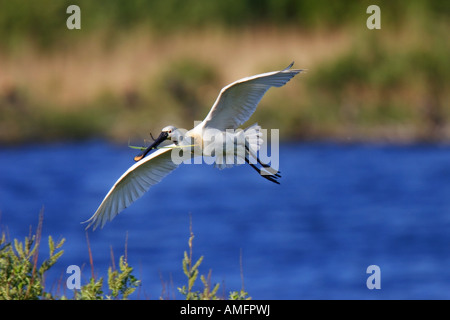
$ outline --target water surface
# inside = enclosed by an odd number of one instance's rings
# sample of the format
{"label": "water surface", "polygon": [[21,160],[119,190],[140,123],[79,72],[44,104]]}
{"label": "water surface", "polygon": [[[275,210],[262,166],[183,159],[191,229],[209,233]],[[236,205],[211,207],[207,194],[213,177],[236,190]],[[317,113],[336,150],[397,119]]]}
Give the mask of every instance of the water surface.
{"label": "water surface", "polygon": [[[180,264],[188,241],[190,216],[194,234],[194,259],[205,256],[199,272],[206,275],[212,269],[212,282],[221,284],[220,292],[225,294],[242,286],[240,260],[241,254],[245,290],[255,299],[450,299],[450,147],[437,145],[385,146],[314,144],[283,144],[280,148],[281,185],[276,185],[260,177],[247,165],[222,170],[206,165],[186,165],[179,168],[105,227],[88,233],[96,275],[105,277],[111,262],[111,250],[117,266],[119,256],[125,252],[136,276],[143,281],[141,287],[132,297],[136,299],[157,299],[160,295],[181,298],[176,288],[187,283]],[[46,281],[47,289],[64,291],[67,266],[75,264],[82,267],[82,284],[91,276],[85,229],[80,223],[91,216],[113,183],[133,162],[135,150],[98,141],[83,142],[0,149],[0,207],[2,228],[10,237],[23,239],[37,225],[39,211],[44,211],[43,238],[40,260],[48,255],[46,240],[49,235],[66,238],[63,256],[50,271]],[[366,285],[368,265],[379,265],[381,272],[381,289],[369,290]]]}

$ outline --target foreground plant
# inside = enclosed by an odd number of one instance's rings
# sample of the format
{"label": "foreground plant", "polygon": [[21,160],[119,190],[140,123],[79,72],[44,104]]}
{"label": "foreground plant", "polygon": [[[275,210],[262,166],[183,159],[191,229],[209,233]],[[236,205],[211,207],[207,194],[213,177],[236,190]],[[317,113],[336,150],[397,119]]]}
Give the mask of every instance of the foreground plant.
{"label": "foreground plant", "polygon": [[48,241],[50,252],[50,256],[39,267],[37,264],[40,237],[35,235],[25,238],[24,242],[20,242],[16,238],[12,244],[7,242],[4,232],[0,241],[0,299],[12,300],[23,299],[29,299],[52,298],[51,294],[44,291],[44,275],[56,262],[63,253],[61,248],[64,243],[65,239],[61,239],[56,245],[51,236],[49,236]]}
{"label": "foreground plant", "polygon": [[89,283],[81,287],[79,291],[74,290],[74,299],[79,300],[118,300],[116,299],[126,300],[136,289],[140,285],[140,281],[135,278],[132,274],[133,268],[129,266],[124,256],[121,256],[119,262],[119,270],[114,270],[111,266],[108,270],[108,286],[111,294],[105,295],[102,289],[103,285],[103,278],[96,280],[92,277],[90,278]]}
{"label": "foreground plant", "polygon": [[[39,221],[35,236],[31,235],[22,242],[16,239],[9,243],[3,231],[0,241],[0,300],[26,300],[49,299],[68,299],[65,295],[59,297],[45,291],[45,274],[58,260],[64,252],[61,248],[66,240],[63,238],[56,243],[51,236],[48,237],[49,257],[38,266],[38,258],[40,246],[43,217],[43,211],[41,211],[39,217]],[[97,280],[92,276],[87,284],[81,286],[79,290],[74,290],[74,294],[73,299],[78,300],[127,299],[135,290],[140,285],[140,281],[135,278],[132,274],[133,268],[129,266],[124,256],[121,256],[119,262],[119,270],[109,267],[108,274],[108,280],[109,294],[103,294],[103,277]],[[92,263],[91,253],[89,248],[90,259]]]}
{"label": "foreground plant", "polygon": [[[199,273],[198,269],[203,260],[203,255],[193,264],[192,256],[193,242],[194,237],[191,224],[190,235],[188,242],[189,250],[189,254],[185,250],[182,262],[183,270],[188,280],[187,286],[185,285],[178,288],[179,292],[188,300],[216,300],[221,299],[216,295],[221,284],[217,283],[211,289],[211,269],[209,272],[207,277],[201,274],[200,278],[203,285],[203,291],[193,291],[193,288]],[[229,293],[229,300],[248,300],[252,298],[247,295],[249,294],[243,288],[239,292],[233,291]]]}
{"label": "foreground plant", "polygon": [[[44,278],[45,273],[54,265],[64,252],[61,248],[65,241],[64,238],[56,243],[50,235],[48,239],[49,251],[49,256],[39,267],[37,263],[37,258],[39,250],[39,236],[35,235],[25,238],[24,242],[14,239],[13,243],[7,242],[5,234],[3,232],[0,242],[0,300],[21,300],[54,299],[68,299],[64,295],[60,297],[55,296],[51,293],[45,291]],[[133,268],[129,266],[123,256],[120,256],[119,270],[114,270],[110,267],[108,271],[108,281],[109,294],[104,294],[103,289],[103,278],[95,279],[91,277],[88,283],[84,285],[78,290],[74,290],[74,300],[81,300],[126,299],[137,289],[141,282],[132,275]]]}
{"label": "foreground plant", "polygon": [[[49,257],[39,265],[38,260],[41,238],[43,216],[41,211],[36,234],[25,238],[23,242],[16,239],[9,243],[3,231],[0,240],[0,300],[32,300],[45,299],[54,300],[59,299],[64,300],[69,299],[66,295],[58,296],[46,291],[44,281],[46,272],[57,262],[64,252],[61,248],[65,242],[64,238],[55,242],[51,236],[48,237]],[[109,267],[108,272],[108,278],[107,283],[109,291],[106,295],[103,290],[104,278],[95,279],[93,272],[89,282],[73,290],[73,300],[100,300],[127,299],[142,282],[132,275],[133,269],[128,263],[126,257],[121,256],[119,260],[119,268]],[[188,300],[209,300],[224,299],[217,296],[220,284],[211,285],[211,269],[206,277],[202,274],[200,278],[204,289],[194,291],[194,286],[199,274],[199,267],[204,259],[202,255],[194,264],[192,257],[192,244],[194,237],[192,230],[189,239],[189,254],[185,251],[182,263],[184,273],[188,279],[188,283],[177,289]],[[234,291],[229,293],[229,300],[251,299],[243,288],[240,292]],[[91,252],[89,247],[90,264],[93,269]]]}

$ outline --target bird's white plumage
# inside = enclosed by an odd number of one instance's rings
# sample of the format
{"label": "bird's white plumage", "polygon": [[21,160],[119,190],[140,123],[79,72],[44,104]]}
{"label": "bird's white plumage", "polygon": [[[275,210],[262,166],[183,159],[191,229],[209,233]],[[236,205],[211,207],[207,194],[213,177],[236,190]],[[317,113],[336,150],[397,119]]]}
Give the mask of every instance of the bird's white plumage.
{"label": "bird's white plumage", "polygon": [[295,69],[291,69],[293,62],[285,70],[270,72],[244,78],[236,81],[223,88],[210,111],[201,125],[204,128],[215,128],[221,130],[232,129],[236,129],[241,125],[247,121],[254,112],[259,102],[270,87],[280,87],[286,84],[292,78],[303,70]]}
{"label": "bird's white plumage", "polygon": [[151,186],[156,184],[161,181],[164,177],[178,167],[171,159],[171,149],[176,146],[173,144],[165,148],[156,151],[130,167],[117,181],[105,197],[103,201],[93,216],[88,220],[89,224],[87,228],[93,225],[94,229],[100,225],[103,226],[107,221],[111,221],[115,216],[143,195]]}
{"label": "bird's white plumage", "polygon": [[[205,129],[211,128],[224,131],[228,129],[236,129],[250,118],[262,98],[270,87],[281,87],[302,70],[292,68],[293,62],[285,70],[270,72],[244,78],[225,86],[222,90],[204,121],[186,134],[194,136]],[[102,226],[139,198],[152,186],[159,182],[178,166],[171,160],[171,149],[177,145],[173,144],[166,148],[160,149],[143,158],[128,169],[117,181],[105,197],[93,216],[88,221],[87,229],[92,225],[94,229],[100,225]],[[171,126],[162,129],[170,134],[175,128]]]}

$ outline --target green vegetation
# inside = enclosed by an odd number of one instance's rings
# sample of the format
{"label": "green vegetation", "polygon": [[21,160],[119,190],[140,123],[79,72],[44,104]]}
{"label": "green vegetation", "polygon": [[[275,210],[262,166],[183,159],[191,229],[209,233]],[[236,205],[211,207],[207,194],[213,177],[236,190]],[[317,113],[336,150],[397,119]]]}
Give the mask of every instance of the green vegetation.
{"label": "green vegetation", "polygon": [[[194,286],[199,273],[199,267],[203,260],[203,255],[193,264],[192,255],[192,244],[194,237],[192,229],[188,243],[189,247],[189,255],[186,250],[184,253],[184,258],[182,262],[184,274],[187,276],[188,284],[178,288],[179,292],[188,300],[216,300],[220,298],[217,295],[220,285],[219,283],[215,284],[214,287],[211,287],[211,269],[206,277],[202,274],[200,278],[203,285],[203,291],[193,291]],[[246,300],[251,299],[243,287],[239,292],[235,291],[230,292],[229,296],[229,300]]]}
{"label": "green vegetation", "polygon": [[[119,262],[119,270],[114,270],[110,267],[108,270],[108,286],[110,294],[106,295],[103,291],[103,278],[95,280],[92,276],[87,284],[81,286],[80,290],[74,290],[74,299],[77,300],[118,300],[116,299],[126,300],[136,289],[140,285],[140,281],[135,278],[131,273],[134,269],[129,266],[123,256],[121,256]],[[60,299],[67,299],[64,296]]]}
{"label": "green vegetation", "polygon": [[[64,237],[56,243],[52,237],[48,237],[49,257],[38,266],[38,258],[41,239],[42,219],[41,214],[38,227],[35,235],[31,235],[22,242],[16,239],[12,243],[7,241],[4,231],[0,240],[0,300],[66,300],[70,298],[64,294],[60,296],[45,289],[45,275],[57,262],[63,253],[62,247],[65,241]],[[73,289],[73,300],[126,300],[141,285],[140,280],[133,276],[133,268],[128,265],[125,257],[121,256],[119,260],[119,269],[109,267],[107,283],[109,292],[104,292],[103,278],[96,279],[93,275],[80,289]],[[201,279],[204,287],[202,291],[194,291],[194,285],[199,273],[199,267],[203,259],[203,256],[192,266],[192,243],[194,236],[191,230],[189,241],[190,255],[185,252],[182,264],[184,272],[188,279],[188,283],[179,288],[180,293],[188,300],[201,300],[222,299],[217,294],[219,283],[212,288],[210,284],[211,277],[211,270],[206,279],[202,274]],[[250,299],[247,292],[243,290],[230,292],[229,299],[233,300]]]}
{"label": "green vegetation", "polygon": [[[115,30],[129,31],[136,27],[144,26],[148,29],[161,33],[174,32],[188,28],[240,28],[257,25],[293,25],[305,28],[336,28],[344,23],[356,24],[366,20],[366,16],[360,15],[373,1],[341,2],[325,0],[310,1],[300,0],[217,0],[213,2],[198,0],[168,0],[154,1],[132,0],[124,1],[112,0],[102,3],[88,0],[66,1],[39,0],[32,3],[26,0],[18,0],[13,3],[9,1],[2,1],[0,13],[0,36],[5,46],[11,46],[23,40],[32,41],[43,47],[67,42],[67,36],[71,40],[80,36],[75,33],[68,33],[60,26],[65,24],[67,7],[72,4],[78,5],[82,10],[82,29],[91,32],[101,29],[111,32]],[[402,24],[408,16],[403,13],[407,11],[420,14],[419,19],[424,15],[430,15],[448,19],[450,5],[445,1],[434,1],[418,0],[407,4],[401,1],[385,1],[377,3],[382,7],[386,21],[392,21],[396,24]]]}
{"label": "green vegetation", "polygon": [[26,237],[23,243],[14,238],[14,244],[7,243],[4,232],[0,241],[0,299],[10,300],[37,299],[41,298],[48,299],[53,299],[51,294],[44,291],[43,284],[44,275],[56,262],[63,252],[62,249],[55,254],[55,250],[60,249],[65,240],[63,239],[55,245],[51,235],[48,239],[48,243],[50,250],[50,257],[46,260],[38,267],[37,262],[39,243],[36,243],[36,235],[30,238]]}
{"label": "green vegetation", "polygon": [[[51,300],[61,299],[62,300],[68,299],[66,295],[59,296],[45,290],[45,275],[57,262],[64,252],[61,248],[66,240],[63,238],[56,243],[51,236],[48,237],[49,257],[38,267],[38,260],[41,236],[42,224],[42,216],[41,214],[36,234],[25,238],[23,242],[16,239],[12,243],[7,241],[4,231],[0,240],[0,300],[36,300],[40,299]],[[103,289],[103,278],[95,279],[91,277],[88,283],[84,285],[78,290],[75,289],[73,299],[78,300],[127,299],[129,295],[133,293],[140,283],[131,273],[133,271],[122,255],[119,262],[119,270],[108,269],[108,280],[109,294],[104,294]]]}
{"label": "green vegetation", "polygon": [[[450,120],[450,109],[448,108],[450,75],[450,65],[448,58],[450,47],[449,42],[440,42],[435,39],[411,45],[406,48],[393,46],[387,47],[379,36],[374,35],[354,46],[346,53],[319,67],[306,84],[313,97],[310,103],[323,112],[310,112],[307,108],[303,121],[319,128],[327,120],[336,128],[342,125],[361,130],[365,128],[383,129],[395,126],[398,130],[409,129],[411,133],[406,137],[392,135],[392,141],[405,139],[414,140],[430,139],[435,140],[444,140],[449,138],[447,131]],[[353,135],[351,131],[346,134]]]}
{"label": "green vegetation", "polygon": [[[366,29],[366,8],[373,3],[369,1],[350,2],[293,0],[223,0],[207,2],[202,0],[128,1],[111,0],[104,3],[89,1],[18,0],[14,2],[0,1],[0,141],[5,144],[99,137],[124,143],[131,139],[147,139],[149,131],[157,131],[167,124],[173,124],[181,128],[191,128],[194,120],[202,120],[222,87],[241,77],[282,68],[295,59],[295,67],[308,69],[282,89],[268,91],[251,121],[258,122],[265,128],[280,128],[281,139],[332,139],[344,141],[384,140],[389,141],[450,140],[449,82],[450,52],[448,37],[450,29],[450,4],[445,1],[385,1],[377,3],[381,8],[381,30]],[[78,4],[81,9],[81,30],[69,30],[65,27],[68,4]]]}

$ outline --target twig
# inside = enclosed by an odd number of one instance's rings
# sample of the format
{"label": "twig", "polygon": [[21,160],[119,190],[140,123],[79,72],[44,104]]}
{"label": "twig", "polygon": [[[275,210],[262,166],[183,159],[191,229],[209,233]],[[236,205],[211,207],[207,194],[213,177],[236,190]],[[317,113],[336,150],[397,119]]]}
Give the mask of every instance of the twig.
{"label": "twig", "polygon": [[244,280],[243,267],[243,261],[242,256],[243,258],[242,249],[241,247],[240,249],[240,271],[242,287],[241,291],[245,292]]}
{"label": "twig", "polygon": [[90,265],[91,265],[91,278],[95,280],[94,272],[94,268],[92,254],[90,246],[89,237],[88,238],[88,233],[86,230],[86,237],[88,249]]}
{"label": "twig", "polygon": [[36,234],[35,246],[33,256],[33,264],[32,275],[30,280],[30,284],[28,285],[27,292],[26,296],[28,296],[34,281],[36,273],[38,259],[40,242],[42,233],[42,229],[44,210],[44,206],[40,209],[39,215],[39,219]]}
{"label": "twig", "polygon": [[112,245],[110,245],[110,252],[112,264],[112,268],[114,272],[116,270],[115,266],[114,255]]}

